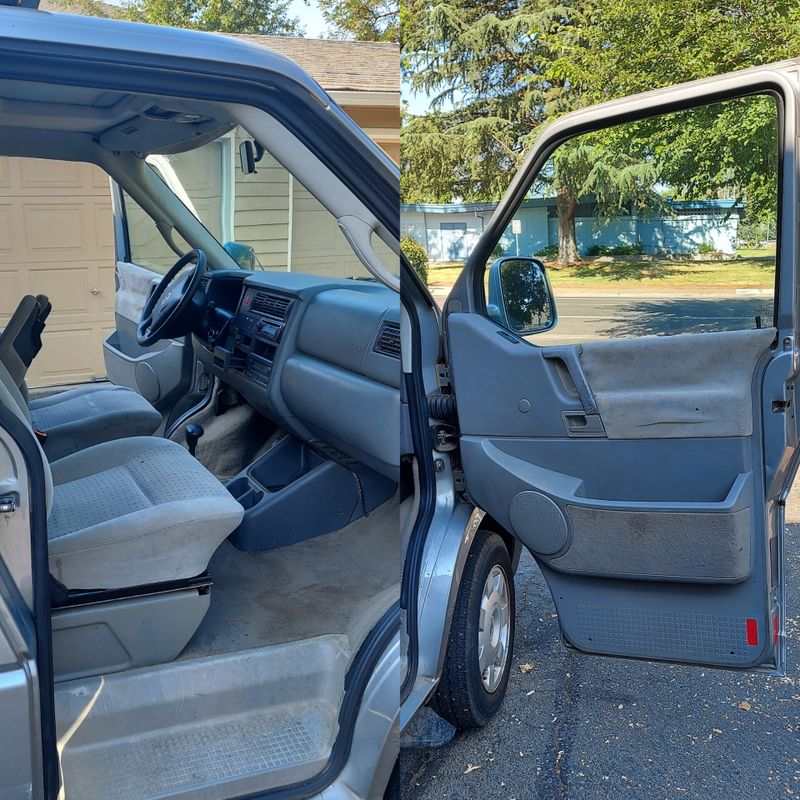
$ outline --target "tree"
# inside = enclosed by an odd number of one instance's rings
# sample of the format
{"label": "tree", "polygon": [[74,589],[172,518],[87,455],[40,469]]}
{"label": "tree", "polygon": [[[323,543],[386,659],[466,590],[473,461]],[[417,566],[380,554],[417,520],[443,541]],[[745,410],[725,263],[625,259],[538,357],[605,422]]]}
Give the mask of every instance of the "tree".
{"label": "tree", "polygon": [[575,228],[575,212],[580,198],[590,196],[596,205],[598,217],[610,218],[627,211],[649,214],[662,206],[661,198],[654,189],[660,175],[659,164],[644,151],[641,140],[624,141],[613,130],[581,136],[566,142],[554,152],[551,162],[551,186],[555,193],[558,219],[558,255],[556,263],[562,265],[571,264],[579,260]]}
{"label": "tree", "polygon": [[401,239],[400,245],[402,251],[409,263],[424,283],[427,283],[429,262],[426,250],[420,243],[405,234]]}
{"label": "tree", "polygon": [[400,13],[398,0],[318,0],[324,18],[333,29],[333,35],[338,38],[353,38],[364,41],[383,41],[398,42],[400,30]]}
{"label": "tree", "polygon": [[82,15],[106,18],[112,17],[117,15],[118,10],[112,6],[99,0],[50,0],[49,4],[53,10],[60,10],[71,11]]}
{"label": "tree", "polygon": [[[637,92],[795,55],[800,49],[800,5],[783,0],[769,4],[753,0],[613,0],[510,0],[500,3],[410,0],[408,13],[404,12],[402,69],[407,86],[432,97],[433,111],[418,119],[407,115],[402,135],[403,198],[423,203],[425,189],[435,189],[436,200],[488,201],[498,199],[544,123],[570,110]],[[751,165],[770,164],[774,154],[774,113],[760,118],[757,107],[718,114],[713,125],[708,114],[688,119],[689,127],[651,125],[649,145],[641,137],[636,149],[621,150],[625,163],[618,166],[619,154],[610,149],[625,143],[611,140],[593,154],[595,166],[602,155],[615,202],[640,202],[653,188],[630,184],[631,197],[623,197],[627,179],[637,172],[640,181],[658,165],[664,169],[663,179],[682,192],[703,191],[711,195],[724,179],[755,204],[775,197],[775,169],[759,174]],[[588,188],[579,175],[563,186],[554,167],[551,186],[559,202],[561,261],[575,260],[574,209],[581,192]],[[749,175],[731,175],[732,153],[747,154],[743,140],[756,149],[754,158],[740,159]]]}
{"label": "tree", "polygon": [[[464,2],[412,0],[403,18],[402,72],[409,88],[432,96],[433,111],[420,120],[407,117],[402,131],[401,160],[403,202],[435,199],[420,197],[421,187],[435,188],[437,202],[450,200],[481,201],[496,199],[502,194],[544,122],[581,104],[582,82],[567,54],[580,43],[596,0],[567,0],[558,4],[550,0],[509,0],[503,4],[470,0]],[[563,186],[558,195],[562,216],[566,219],[577,204],[577,197],[567,195]],[[573,225],[572,243],[566,241],[561,260],[570,261],[577,257]]]}
{"label": "tree", "polygon": [[169,26],[224,33],[244,33],[266,35],[302,35],[303,31],[298,19],[289,15],[289,0],[130,0],[122,9],[122,16],[131,20]]}

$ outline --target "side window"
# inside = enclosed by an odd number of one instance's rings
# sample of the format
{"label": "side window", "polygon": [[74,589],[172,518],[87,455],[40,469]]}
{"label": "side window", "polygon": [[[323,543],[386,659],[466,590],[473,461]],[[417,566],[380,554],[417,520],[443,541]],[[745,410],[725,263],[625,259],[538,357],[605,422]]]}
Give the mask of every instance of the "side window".
{"label": "side window", "polygon": [[[593,340],[750,329],[773,325],[778,207],[778,107],[772,95],[744,97],[637,121],[578,136],[560,145],[539,173],[494,250],[495,257],[538,259],[544,266],[557,307],[557,318],[537,326],[532,341],[538,344],[572,344]],[[520,318],[519,299],[531,285],[546,286],[525,267],[517,286],[512,283],[521,262],[508,261],[489,270],[487,306],[489,315],[511,328],[507,320]],[[516,296],[517,307],[503,311],[503,296]]]}
{"label": "side window", "polygon": [[[150,269],[159,274],[165,274],[179,257],[163,237],[152,218],[127,192],[123,191],[131,261],[136,265]],[[185,252],[191,248],[174,229],[172,234],[174,242]]]}

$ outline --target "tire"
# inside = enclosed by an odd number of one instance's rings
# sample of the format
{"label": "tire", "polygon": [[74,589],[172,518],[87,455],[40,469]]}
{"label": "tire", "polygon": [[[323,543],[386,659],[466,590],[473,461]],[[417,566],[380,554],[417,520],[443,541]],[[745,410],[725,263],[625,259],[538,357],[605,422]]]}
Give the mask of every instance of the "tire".
{"label": "tire", "polygon": [[[498,710],[504,698],[511,668],[515,627],[515,599],[512,566],[507,548],[499,535],[485,531],[479,531],[468,555],[458,591],[441,678],[431,703],[434,710],[459,730],[482,728]],[[502,668],[496,664],[489,673],[483,675],[479,663],[479,627],[484,590],[489,576],[493,574],[493,585],[497,584],[496,570],[500,570],[507,588],[508,621],[500,629],[507,628],[507,644]],[[493,609],[496,620],[506,616],[500,610],[502,603],[495,604],[488,601],[487,609]],[[485,625],[482,641],[487,641]],[[499,597],[494,592],[492,598]]]}

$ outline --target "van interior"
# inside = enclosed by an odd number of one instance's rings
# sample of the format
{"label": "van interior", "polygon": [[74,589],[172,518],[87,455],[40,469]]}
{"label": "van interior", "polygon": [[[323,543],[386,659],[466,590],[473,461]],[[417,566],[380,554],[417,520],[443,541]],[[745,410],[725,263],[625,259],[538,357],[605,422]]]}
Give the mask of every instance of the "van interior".
{"label": "van interior", "polygon": [[[301,781],[320,773],[335,742],[348,669],[369,631],[399,600],[401,527],[413,501],[400,490],[400,296],[380,278],[398,274],[398,249],[367,208],[285,128],[258,109],[177,98],[4,80],[0,82],[0,154],[12,170],[31,160],[88,164],[111,180],[117,263],[107,265],[113,284],[113,326],[101,344],[107,379],[69,386],[28,386],[29,371],[57,338],[47,328],[59,315],[59,294],[41,278],[21,292],[0,336],[0,400],[36,435],[46,478],[58,749],[65,800],[235,797]],[[6,537],[0,550],[31,602],[29,543]],[[369,228],[371,246],[354,251],[354,225]]]}

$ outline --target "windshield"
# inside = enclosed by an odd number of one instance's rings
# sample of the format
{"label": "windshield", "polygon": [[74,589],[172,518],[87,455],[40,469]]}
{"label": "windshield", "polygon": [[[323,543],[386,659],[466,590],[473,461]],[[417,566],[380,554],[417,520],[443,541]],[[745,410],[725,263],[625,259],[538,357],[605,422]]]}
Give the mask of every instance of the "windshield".
{"label": "windshield", "polygon": [[[333,215],[315,198],[313,194],[267,152],[255,150],[260,157],[252,174],[245,173],[240,162],[239,147],[249,136],[241,127],[236,129],[197,149],[174,155],[149,155],[146,160],[168,187],[243,268],[300,272],[327,277],[373,279],[372,275],[352,249]],[[175,253],[157,232],[151,220],[140,218],[145,213],[126,195],[131,254],[135,263],[162,271],[175,260]],[[378,236],[373,235],[372,244],[377,257],[387,270],[396,276],[399,271],[399,258]],[[174,233],[173,239],[182,250],[185,243]]]}

